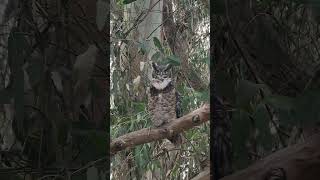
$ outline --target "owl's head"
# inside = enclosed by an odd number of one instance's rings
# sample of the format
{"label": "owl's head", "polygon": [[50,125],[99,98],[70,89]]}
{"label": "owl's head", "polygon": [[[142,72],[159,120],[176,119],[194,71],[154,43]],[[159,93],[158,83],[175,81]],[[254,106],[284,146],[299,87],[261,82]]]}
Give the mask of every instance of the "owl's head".
{"label": "owl's head", "polygon": [[152,63],[152,67],[153,71],[152,72],[152,76],[151,85],[155,88],[159,90],[163,90],[164,89],[170,85],[172,81],[172,74],[171,67],[173,67],[169,64],[163,65],[158,65],[157,63],[153,62]]}

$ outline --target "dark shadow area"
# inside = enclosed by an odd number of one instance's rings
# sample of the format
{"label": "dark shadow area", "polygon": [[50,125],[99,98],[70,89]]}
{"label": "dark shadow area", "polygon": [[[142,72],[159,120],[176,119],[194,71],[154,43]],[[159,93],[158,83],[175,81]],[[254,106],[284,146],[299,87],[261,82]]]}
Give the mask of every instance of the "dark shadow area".
{"label": "dark shadow area", "polygon": [[106,155],[109,148],[109,48],[109,1],[100,0],[94,1],[80,0],[76,1],[68,0],[5,0],[0,3],[0,100],[0,136],[1,140],[0,161],[0,179],[44,179],[107,179],[109,175],[109,160]]}
{"label": "dark shadow area", "polygon": [[[212,145],[212,174],[215,179],[232,180],[253,179],[257,180],[274,179],[282,179],[293,180],[304,179],[315,180],[320,177],[319,170],[320,165],[319,127],[320,118],[319,105],[320,100],[319,61],[319,14],[320,10],[318,1],[245,1],[231,0],[223,1],[219,0],[212,4],[211,19],[212,25],[211,52],[213,61],[212,74],[214,94],[211,102],[213,109],[213,121],[212,128],[213,132]],[[222,105],[222,116],[216,116],[219,105]]]}

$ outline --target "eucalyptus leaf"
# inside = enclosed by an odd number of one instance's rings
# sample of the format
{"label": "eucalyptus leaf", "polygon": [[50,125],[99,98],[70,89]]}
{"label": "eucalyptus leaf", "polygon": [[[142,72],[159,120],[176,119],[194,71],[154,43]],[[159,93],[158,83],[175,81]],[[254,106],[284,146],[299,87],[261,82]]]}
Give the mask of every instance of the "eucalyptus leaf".
{"label": "eucalyptus leaf", "polygon": [[163,53],[164,53],[164,51],[160,41],[157,37],[153,37],[153,40],[154,44],[158,49],[160,51]]}
{"label": "eucalyptus leaf", "polygon": [[123,4],[129,4],[136,1],[137,0],[123,0]]}
{"label": "eucalyptus leaf", "polygon": [[89,45],[88,49],[82,54],[78,55],[75,62],[73,68],[72,77],[74,81],[75,83],[76,81],[75,90],[79,90],[80,89],[76,89],[80,87],[80,85],[85,83],[87,84],[90,82],[88,81],[90,78],[90,74],[93,68],[96,61],[96,57],[98,52],[98,48],[94,45]]}
{"label": "eucalyptus leaf", "polygon": [[140,49],[139,50],[142,54],[146,54],[148,51],[147,44],[146,46],[147,42],[145,41],[141,41],[143,42],[139,42],[138,45]]}
{"label": "eucalyptus leaf", "polygon": [[165,64],[172,64],[174,66],[180,66],[181,63],[180,58],[174,55],[170,55],[172,56],[168,56],[165,60]]}

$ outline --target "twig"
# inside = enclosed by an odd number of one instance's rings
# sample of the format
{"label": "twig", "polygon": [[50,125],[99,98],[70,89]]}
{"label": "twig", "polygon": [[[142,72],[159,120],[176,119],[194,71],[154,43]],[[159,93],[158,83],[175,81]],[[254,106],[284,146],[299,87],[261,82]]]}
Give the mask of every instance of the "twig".
{"label": "twig", "polygon": [[96,160],[88,163],[84,166],[75,171],[71,173],[70,172],[70,176],[74,175],[92,166],[100,162],[106,161],[107,159],[107,157],[103,157],[101,158]]}

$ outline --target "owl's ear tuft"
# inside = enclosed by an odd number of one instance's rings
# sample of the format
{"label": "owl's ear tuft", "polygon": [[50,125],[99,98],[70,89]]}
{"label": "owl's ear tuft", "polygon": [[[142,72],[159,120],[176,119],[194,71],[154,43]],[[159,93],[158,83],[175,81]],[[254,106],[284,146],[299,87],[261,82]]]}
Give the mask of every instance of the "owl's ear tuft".
{"label": "owl's ear tuft", "polygon": [[158,65],[154,62],[152,62],[152,68],[156,71],[158,71]]}
{"label": "owl's ear tuft", "polygon": [[167,71],[171,69],[172,68],[172,64],[167,64],[165,67],[165,71]]}

